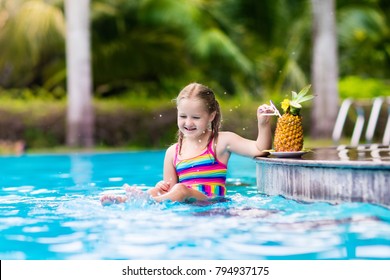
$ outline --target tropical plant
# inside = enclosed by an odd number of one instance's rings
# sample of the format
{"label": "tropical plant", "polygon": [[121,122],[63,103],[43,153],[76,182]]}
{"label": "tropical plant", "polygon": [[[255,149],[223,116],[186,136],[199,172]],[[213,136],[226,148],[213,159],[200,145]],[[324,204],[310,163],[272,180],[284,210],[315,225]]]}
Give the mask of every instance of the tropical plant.
{"label": "tropical plant", "polygon": [[282,0],[277,0],[253,1],[249,0],[233,1],[227,2],[233,6],[230,18],[234,24],[238,24],[244,32],[242,47],[255,64],[255,74],[257,77],[257,93],[270,93],[272,99],[278,99],[282,98],[281,93],[286,91],[289,88],[301,88],[308,83],[308,74],[310,70],[311,52],[310,50],[311,46],[310,38],[311,32],[311,17],[309,1],[295,0],[286,1]]}
{"label": "tropical plant", "polygon": [[340,70],[342,75],[353,75],[368,76],[380,78],[387,78],[390,74],[390,30],[389,25],[390,17],[380,7],[367,4],[365,5],[346,5],[339,8],[338,19],[338,34],[340,49]]}
{"label": "tropical plant", "polygon": [[65,21],[60,5],[61,1],[25,0],[0,0],[0,86],[9,87],[7,86],[19,87],[30,86],[34,84],[44,85],[53,81],[53,79],[59,79],[58,75],[64,76],[64,57],[65,51],[64,47]]}
{"label": "tropical plant", "polygon": [[236,82],[244,79],[253,74],[253,64],[231,37],[223,22],[223,15],[217,12],[219,8],[216,4],[220,1],[194,0],[186,1],[164,0],[125,1],[120,0],[113,1],[93,1],[93,37],[95,83],[99,93],[107,94],[128,88],[136,88],[136,84],[142,83],[147,87],[154,84],[163,85],[168,81],[173,80],[178,84],[178,78],[184,82],[177,86],[177,90],[190,80],[198,80],[207,79],[215,82],[230,92],[234,92]]}

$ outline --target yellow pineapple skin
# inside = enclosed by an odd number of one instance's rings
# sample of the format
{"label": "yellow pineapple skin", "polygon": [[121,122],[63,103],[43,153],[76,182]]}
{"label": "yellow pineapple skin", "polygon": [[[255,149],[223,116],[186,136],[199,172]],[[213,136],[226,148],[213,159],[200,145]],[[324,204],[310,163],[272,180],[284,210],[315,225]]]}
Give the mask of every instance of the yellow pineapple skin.
{"label": "yellow pineapple skin", "polygon": [[301,151],[303,148],[303,141],[304,143],[303,135],[302,116],[298,115],[296,116],[289,113],[286,113],[279,117],[277,122],[276,127],[274,138],[274,150],[277,152],[292,152]]}

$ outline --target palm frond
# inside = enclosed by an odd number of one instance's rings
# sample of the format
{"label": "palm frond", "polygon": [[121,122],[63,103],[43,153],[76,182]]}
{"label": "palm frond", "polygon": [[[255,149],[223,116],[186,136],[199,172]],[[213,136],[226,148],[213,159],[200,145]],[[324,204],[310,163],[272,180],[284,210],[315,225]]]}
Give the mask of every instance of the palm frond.
{"label": "palm frond", "polygon": [[374,42],[379,40],[388,34],[388,27],[386,23],[386,17],[379,11],[372,8],[366,7],[351,7],[343,9],[339,12],[338,29],[338,34],[341,45],[347,45],[356,44],[356,42],[361,42],[367,40],[373,41]]}
{"label": "palm frond", "polygon": [[250,61],[243,55],[235,44],[220,30],[215,28],[211,28],[201,33],[192,44],[194,52],[201,57],[205,59],[209,59],[213,56],[220,56],[226,59],[231,61],[245,73],[249,74],[253,70],[252,65]]}
{"label": "palm frond", "polygon": [[9,65],[16,73],[19,69],[32,70],[39,60],[41,56],[51,50],[63,45],[65,34],[65,20],[61,9],[42,0],[31,0],[27,1],[11,1],[6,3],[6,9],[2,11],[7,13],[8,17],[6,22],[2,28],[0,35],[0,52],[3,54],[0,57],[0,68]]}

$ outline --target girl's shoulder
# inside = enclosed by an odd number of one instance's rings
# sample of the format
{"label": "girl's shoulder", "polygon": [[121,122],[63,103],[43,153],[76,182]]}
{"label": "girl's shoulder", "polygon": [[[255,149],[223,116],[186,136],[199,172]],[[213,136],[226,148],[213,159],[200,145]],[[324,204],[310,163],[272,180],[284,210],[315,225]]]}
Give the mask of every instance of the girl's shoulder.
{"label": "girl's shoulder", "polygon": [[175,143],[173,144],[167,148],[166,153],[167,154],[172,154],[176,152],[178,143]]}
{"label": "girl's shoulder", "polygon": [[216,146],[220,147],[224,147],[228,146],[231,141],[232,138],[234,134],[233,132],[225,131],[220,131],[216,140],[216,142],[214,138],[214,142]]}
{"label": "girl's shoulder", "polygon": [[233,132],[227,131],[220,131],[218,134],[218,142],[221,141],[228,141],[237,135]]}
{"label": "girl's shoulder", "polygon": [[175,143],[173,144],[167,148],[165,155],[165,158],[168,159],[174,160],[176,158],[178,150],[178,143]]}
{"label": "girl's shoulder", "polygon": [[227,131],[221,131],[223,132],[219,132],[217,140],[217,147],[218,147],[220,151],[230,150],[231,147],[234,146],[242,140],[242,137],[237,134],[233,132]]}
{"label": "girl's shoulder", "polygon": [[232,134],[232,132],[228,131],[219,131],[218,133],[218,137],[221,137],[222,135],[222,137],[226,136],[230,134]]}

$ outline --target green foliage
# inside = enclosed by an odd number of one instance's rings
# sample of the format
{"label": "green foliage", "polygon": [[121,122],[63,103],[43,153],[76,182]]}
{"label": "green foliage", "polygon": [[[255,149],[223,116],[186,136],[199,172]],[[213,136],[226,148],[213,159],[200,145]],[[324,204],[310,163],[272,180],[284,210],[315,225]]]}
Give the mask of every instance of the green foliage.
{"label": "green foliage", "polygon": [[[185,0],[91,0],[91,22],[93,89],[95,100],[97,141],[101,146],[130,145],[160,146],[170,142],[176,130],[171,101],[186,84],[195,81],[208,85],[221,97],[220,101],[224,112],[224,128],[250,136],[253,132],[253,115],[259,104],[273,100],[277,107],[283,99],[289,97],[292,89],[300,88],[309,83],[311,66],[311,40],[312,26],[311,1],[301,0]],[[65,18],[62,0],[0,0],[0,97],[5,105],[0,107],[5,110],[0,118],[7,129],[14,125],[12,135],[3,129],[0,136],[13,139],[26,138],[30,146],[62,145],[64,141],[66,96]],[[378,96],[390,96],[388,85],[383,80],[388,78],[390,73],[390,0],[337,0],[337,31],[339,47],[340,97],[368,98]],[[52,119],[57,120],[56,129],[44,129],[52,126]]]}
{"label": "green foliage", "polygon": [[52,67],[51,71],[57,72],[59,68],[53,68],[53,65],[59,60],[64,60],[65,54],[65,46],[64,42],[65,30],[65,22],[62,10],[53,1],[33,0],[20,1],[8,0],[0,1],[0,85],[10,87],[23,87],[37,84],[42,85],[47,67]]}
{"label": "green foliage", "polygon": [[372,98],[380,96],[390,96],[390,84],[383,81],[383,80],[371,78],[363,78],[356,76],[349,76],[340,80],[339,85],[339,94],[341,99],[350,98],[360,99],[367,98]]}
{"label": "green foliage", "polygon": [[[295,0],[266,0],[262,1],[244,0],[190,0],[186,1],[166,0],[91,0],[91,32],[94,93],[99,98],[128,96],[146,92],[148,96],[170,95],[192,81],[202,82],[230,95],[248,94],[269,99],[292,88],[300,88],[309,83],[311,60],[311,1]],[[7,88],[44,88],[56,98],[64,96],[66,76],[65,53],[65,20],[62,0],[29,0],[23,1],[5,0],[0,2],[0,86]],[[389,22],[390,6],[386,0],[341,0],[337,3],[340,76],[356,75],[380,78],[388,78],[390,71],[390,39]]]}
{"label": "green foliage", "polygon": [[92,7],[93,11],[92,34],[94,84],[101,96],[109,96],[128,91],[136,92],[141,86],[147,88],[151,86],[160,87],[158,91],[151,91],[159,96],[159,91],[167,91],[165,87],[167,80],[183,81],[181,87],[193,80],[211,80],[217,82],[230,92],[235,92],[237,83],[244,85],[246,79],[253,75],[253,65],[227,27],[235,25],[224,25],[224,14],[217,12],[220,7],[215,4],[220,1],[207,1],[191,0],[187,1],[159,0],[136,1],[124,6],[124,1],[115,1],[94,1]]}
{"label": "green foliage", "polygon": [[386,14],[382,9],[370,3],[359,5],[346,5],[340,8],[338,12],[338,35],[340,50],[340,73],[342,76],[349,75],[355,75],[380,78],[386,78],[390,73],[389,69],[390,57],[390,46],[389,13]]}
{"label": "green foliage", "polygon": [[23,140],[27,145],[27,147],[49,147],[57,145],[64,142],[65,134],[64,126],[65,120],[65,113],[64,115],[66,104],[62,101],[50,101],[34,99],[29,99],[27,104],[25,100],[17,100],[6,98],[1,98],[0,107],[0,139],[16,141],[17,140]]}
{"label": "green foliage", "polygon": [[[128,147],[165,148],[176,140],[177,126],[177,120],[175,103],[169,98],[151,98],[146,96],[138,98],[127,98],[123,99],[115,98],[94,101],[95,119],[95,141],[98,147]],[[2,97],[0,101],[0,139],[13,141],[23,140],[29,148],[35,149],[47,147],[59,147],[65,145],[66,121],[66,100],[46,100],[33,98],[28,100],[14,99]],[[256,111],[258,106],[265,102],[244,95],[232,97],[226,94],[218,95],[222,110],[223,122],[222,126],[223,130],[233,131],[243,136],[254,139],[257,134],[257,124]]]}
{"label": "green foliage", "polygon": [[38,99],[41,100],[58,100],[66,98],[66,93],[63,87],[59,86],[55,86],[52,90],[48,90],[43,87],[23,88],[19,88],[5,89],[0,87],[0,97],[4,99],[26,100],[29,101]]}

